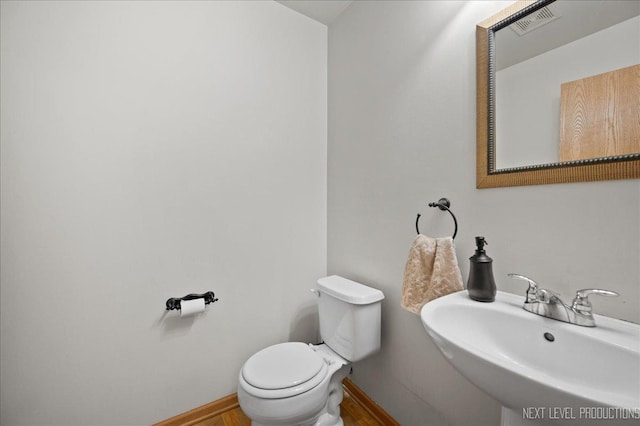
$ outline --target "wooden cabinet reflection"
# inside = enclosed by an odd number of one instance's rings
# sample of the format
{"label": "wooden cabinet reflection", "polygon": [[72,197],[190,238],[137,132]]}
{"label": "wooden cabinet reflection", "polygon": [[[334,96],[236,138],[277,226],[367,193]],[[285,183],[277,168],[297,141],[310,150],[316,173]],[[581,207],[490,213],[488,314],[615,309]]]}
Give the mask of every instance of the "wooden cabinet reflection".
{"label": "wooden cabinet reflection", "polygon": [[560,132],[560,162],[639,153],[640,149],[640,65],[632,66],[566,83],[561,85]]}

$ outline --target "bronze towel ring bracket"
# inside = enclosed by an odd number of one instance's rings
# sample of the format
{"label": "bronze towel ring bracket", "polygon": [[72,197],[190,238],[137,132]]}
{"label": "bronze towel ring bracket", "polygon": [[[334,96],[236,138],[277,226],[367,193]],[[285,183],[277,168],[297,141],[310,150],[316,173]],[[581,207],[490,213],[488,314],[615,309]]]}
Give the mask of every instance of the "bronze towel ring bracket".
{"label": "bronze towel ring bracket", "polygon": [[[455,239],[458,229],[457,220],[455,216],[449,208],[451,204],[447,198],[441,198],[436,202],[432,202],[427,205],[430,207],[438,207],[440,210],[449,212],[453,219],[455,228],[453,234],[452,239]],[[420,234],[419,227],[418,223],[421,216],[418,212],[415,224],[417,234]]]}

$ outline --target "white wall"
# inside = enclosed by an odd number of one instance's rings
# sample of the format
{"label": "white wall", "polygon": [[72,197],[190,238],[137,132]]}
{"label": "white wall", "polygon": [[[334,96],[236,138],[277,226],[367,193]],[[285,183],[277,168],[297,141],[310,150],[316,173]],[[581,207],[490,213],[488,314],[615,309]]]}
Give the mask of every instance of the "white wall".
{"label": "white wall", "polygon": [[[1,152],[2,156],[1,339],[1,425],[128,425],[153,423],[235,392],[240,364],[257,349],[285,340],[315,338],[314,300],[308,290],[326,271],[326,27],[273,2],[1,2]],[[213,290],[220,299],[195,320],[163,315],[166,298]]]}
{"label": "white wall", "polygon": [[498,425],[499,404],[467,381],[450,366],[427,336],[418,317],[400,308],[400,296],[405,260],[414,235],[415,213],[422,212],[421,229],[426,235],[439,236],[451,234],[454,225],[449,215],[426,206],[444,195],[450,199],[460,227],[456,242],[463,278],[468,276],[468,258],[473,254],[474,236],[483,235],[488,239],[488,254],[494,258],[494,273],[499,290],[524,294],[523,284],[507,279],[507,272],[524,273],[570,300],[577,289],[592,287],[608,288],[620,292],[620,298],[593,299],[596,312],[636,322],[640,321],[640,181],[632,180],[476,190],[475,179],[475,25],[512,2],[392,1],[357,1],[329,28],[329,44],[328,271],[381,288],[386,297],[383,306],[383,337],[381,353],[354,366],[354,381],[403,425]]}
{"label": "white wall", "polygon": [[[627,67],[640,63],[640,15],[621,23],[545,53],[496,72],[496,165],[497,169],[538,164],[559,162],[560,130],[560,87],[564,83]],[[496,40],[498,47],[500,40]]]}

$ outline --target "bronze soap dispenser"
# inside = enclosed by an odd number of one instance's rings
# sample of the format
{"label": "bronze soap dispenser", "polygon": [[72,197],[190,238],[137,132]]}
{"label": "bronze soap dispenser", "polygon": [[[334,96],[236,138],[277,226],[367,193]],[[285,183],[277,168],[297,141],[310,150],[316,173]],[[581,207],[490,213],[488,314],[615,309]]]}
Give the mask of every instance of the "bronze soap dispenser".
{"label": "bronze soap dispenser", "polygon": [[492,258],[487,255],[484,249],[484,245],[488,244],[483,236],[475,236],[476,244],[476,250],[474,255],[470,259],[470,265],[469,276],[467,286],[468,293],[470,298],[476,301],[485,302],[494,302],[496,293],[496,286],[492,270]]}

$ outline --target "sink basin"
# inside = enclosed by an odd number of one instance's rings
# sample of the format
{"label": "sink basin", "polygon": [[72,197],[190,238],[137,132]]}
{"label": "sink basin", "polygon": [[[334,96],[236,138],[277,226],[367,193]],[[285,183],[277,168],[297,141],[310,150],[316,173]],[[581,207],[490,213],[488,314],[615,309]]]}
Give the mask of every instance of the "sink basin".
{"label": "sink basin", "polygon": [[[618,422],[636,424],[640,418],[640,325],[595,315],[596,328],[582,327],[531,314],[523,309],[524,297],[499,291],[493,303],[476,302],[470,299],[466,290],[439,298],[426,304],[421,311],[421,318],[427,332],[447,359],[468,379],[507,407],[525,417],[529,408],[539,408],[543,419],[574,424],[588,424],[587,420],[608,416],[606,425]],[[616,407],[605,410],[600,407]]]}

